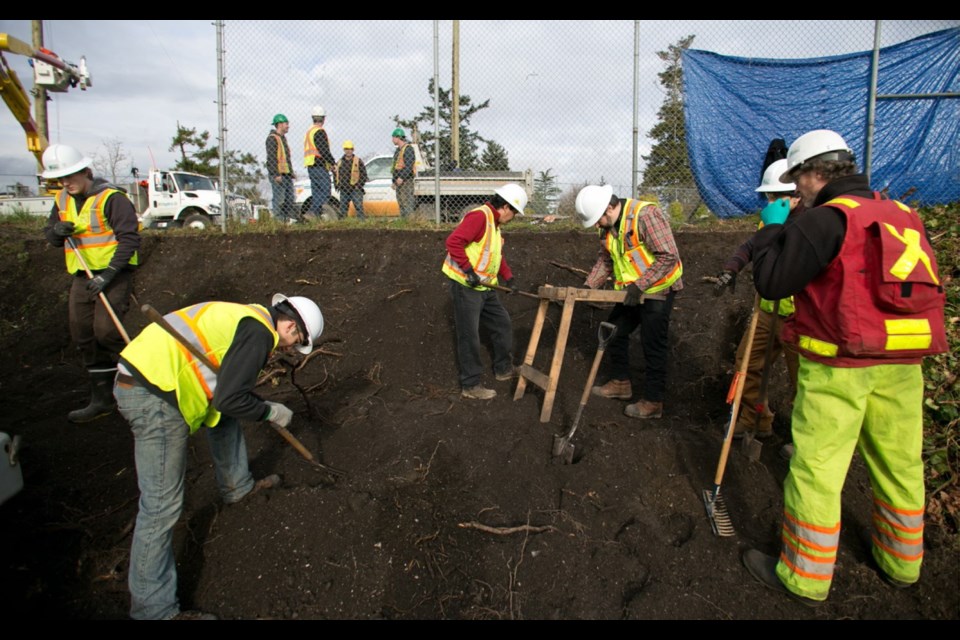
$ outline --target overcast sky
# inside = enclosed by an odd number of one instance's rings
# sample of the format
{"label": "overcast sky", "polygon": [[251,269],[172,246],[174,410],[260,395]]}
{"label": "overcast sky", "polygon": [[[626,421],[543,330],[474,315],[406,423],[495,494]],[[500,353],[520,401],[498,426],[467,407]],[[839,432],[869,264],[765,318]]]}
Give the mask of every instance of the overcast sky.
{"label": "overcast sky", "polygon": [[[460,91],[478,101],[490,98],[490,107],[474,116],[471,128],[506,147],[512,169],[551,170],[562,185],[603,178],[617,186],[630,184],[633,118],[633,21],[461,21]],[[335,156],[344,138],[352,138],[361,156],[392,152],[390,137],[394,115],[413,117],[428,103],[427,82],[434,70],[434,21],[226,21],[224,29],[228,146],[263,156],[263,144],[273,113],[284,112],[291,120],[290,144],[298,167],[301,143],[313,104],[326,107]],[[71,144],[90,154],[102,151],[103,140],[118,139],[134,165],[144,171],[153,165],[168,169],[177,159],[168,149],[178,122],[218,135],[216,30],[212,21],[45,21],[45,46],[74,64],[84,55],[94,83],[89,90],[52,94],[49,110],[50,141]],[[656,79],[664,64],[655,55],[688,34],[696,36],[693,47],[727,55],[780,58],[825,56],[870,49],[873,39],[874,21],[839,22],[683,21],[641,21],[638,63],[640,154],[650,151],[646,136],[665,97]],[[0,191],[18,181],[34,186],[34,163],[19,125],[4,105],[0,114]],[[882,26],[883,45],[959,24],[955,21],[885,21]],[[451,86],[451,20],[438,22],[440,86]],[[31,43],[30,20],[0,20],[0,31]],[[33,87],[32,72],[24,56],[3,54],[28,89]]]}

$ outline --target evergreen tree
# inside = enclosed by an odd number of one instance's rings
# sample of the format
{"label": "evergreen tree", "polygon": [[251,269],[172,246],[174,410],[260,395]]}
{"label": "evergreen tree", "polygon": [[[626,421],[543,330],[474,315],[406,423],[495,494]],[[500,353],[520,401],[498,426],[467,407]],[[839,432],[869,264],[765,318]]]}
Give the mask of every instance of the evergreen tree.
{"label": "evergreen tree", "polygon": [[488,141],[480,161],[479,169],[489,171],[509,171],[509,162],[506,149],[501,145],[494,141]]}
{"label": "evergreen tree", "polygon": [[[475,105],[469,96],[461,95],[459,101],[459,168],[465,170],[479,169],[481,162],[479,155],[479,144],[490,142],[468,127],[470,118],[479,111],[489,106],[489,99]],[[398,116],[394,116],[394,122],[399,126],[411,130],[427,129],[420,137],[420,147],[426,161],[431,165],[435,164],[434,153],[434,142],[435,136],[432,130],[434,118],[434,106],[431,101],[415,118],[403,120]],[[441,169],[453,168],[451,149],[452,90],[440,87],[439,92],[439,111],[440,125],[439,129],[440,163]],[[428,81],[428,92],[432,99],[434,92],[434,82],[432,78]]]}
{"label": "evergreen tree", "polygon": [[219,155],[217,147],[206,148],[211,135],[206,130],[198,134],[196,128],[189,128],[182,126],[177,122],[177,131],[168,150],[170,151],[179,150],[180,158],[174,166],[175,170],[194,172],[213,177],[217,176],[216,161]]}
{"label": "evergreen tree", "polygon": [[669,46],[667,50],[657,52],[658,57],[666,63],[666,68],[657,75],[666,92],[665,98],[658,112],[658,122],[648,133],[649,137],[655,141],[649,155],[643,156],[646,163],[640,188],[641,192],[664,186],[696,188],[689,164],[685,135],[681,55],[690,46],[696,36],[690,35]]}
{"label": "evergreen tree", "polygon": [[534,190],[528,207],[536,214],[550,214],[556,207],[557,201],[561,191],[560,187],[556,183],[556,176],[552,174],[552,169],[548,169],[540,172],[534,179]]}

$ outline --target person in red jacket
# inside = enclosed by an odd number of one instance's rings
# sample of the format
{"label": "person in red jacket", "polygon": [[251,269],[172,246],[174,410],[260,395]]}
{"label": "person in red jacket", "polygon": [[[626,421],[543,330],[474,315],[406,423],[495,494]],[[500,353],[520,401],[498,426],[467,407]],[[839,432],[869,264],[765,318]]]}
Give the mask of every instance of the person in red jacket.
{"label": "person in red jacket", "polygon": [[797,393],[791,422],[795,449],[784,485],[784,512],[779,558],[751,548],[742,557],[746,569],[764,586],[787,594],[810,606],[827,599],[836,565],[841,526],[841,492],[855,450],[867,466],[873,492],[872,527],[861,527],[861,538],[866,537],[870,562],[888,584],[903,589],[918,581],[923,556],[924,472],[921,454],[923,389],[921,362],[924,355],[945,352],[944,295],[934,253],[919,215],[910,207],[872,192],[866,177],[857,173],[852,150],[837,132],[817,129],[800,136],[788,149],[788,169],[780,180],[795,182],[808,211],[788,223],[786,208],[770,205],[760,213],[765,226],[754,236],[754,280],[759,294],[772,300],[795,296],[796,313],[783,338],[796,344],[800,354]]}
{"label": "person in red jacket", "polygon": [[463,398],[486,400],[496,397],[496,391],[486,388],[481,383],[483,370],[480,353],[479,329],[481,324],[489,331],[493,349],[493,367],[497,381],[507,381],[517,376],[516,369],[512,362],[512,328],[510,316],[503,307],[496,292],[485,285],[496,285],[500,283],[516,291],[512,271],[502,255],[503,240],[500,234],[500,227],[523,213],[528,197],[526,191],[519,185],[510,183],[497,189],[494,196],[485,204],[467,213],[446,241],[447,254],[441,269],[450,280],[450,290],[453,303],[460,381]]}

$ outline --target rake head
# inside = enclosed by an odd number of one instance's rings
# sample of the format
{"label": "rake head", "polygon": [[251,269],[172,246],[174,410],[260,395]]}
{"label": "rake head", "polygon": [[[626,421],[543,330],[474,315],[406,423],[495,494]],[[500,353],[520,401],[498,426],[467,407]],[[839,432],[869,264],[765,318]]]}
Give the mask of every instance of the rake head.
{"label": "rake head", "polygon": [[735,531],[724,501],[718,490],[715,492],[709,489],[703,491],[703,499],[708,517],[714,534],[720,537],[727,537],[735,535]]}

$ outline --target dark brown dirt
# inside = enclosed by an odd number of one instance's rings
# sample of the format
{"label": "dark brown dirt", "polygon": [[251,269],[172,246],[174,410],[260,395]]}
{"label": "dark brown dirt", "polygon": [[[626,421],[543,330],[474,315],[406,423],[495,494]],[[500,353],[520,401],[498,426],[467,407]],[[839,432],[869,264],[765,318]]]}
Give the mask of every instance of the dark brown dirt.
{"label": "dark brown dirt", "polygon": [[[280,473],[284,485],[227,508],[219,502],[205,438],[192,438],[185,512],[176,530],[181,606],[211,611],[226,619],[957,619],[960,615],[960,561],[954,536],[928,524],[922,580],[908,591],[889,589],[869,566],[855,526],[869,521],[870,490],[863,464],[856,457],[845,487],[841,548],[833,590],[826,604],[813,610],[758,585],[739,562],[745,548],[776,552],[786,463],[777,456],[789,423],[778,415],[776,437],[764,444],[760,462],[751,462],[734,446],[722,485],[737,536],[713,536],[700,494],[712,486],[729,409],[725,402],[736,344],[749,317],[753,292],[746,275],[734,294],[715,299],[701,277],[713,274],[744,236],[740,233],[678,233],[687,286],[677,299],[671,330],[672,367],[663,420],[646,423],[623,416],[624,402],[591,398],[574,441],[577,455],[574,465],[552,464],[552,435],[567,430],[576,412],[606,309],[577,305],[551,422],[539,422],[543,393],[533,385],[519,402],[512,399],[513,384],[488,381],[500,394],[488,403],[458,397],[449,296],[440,269],[446,232],[371,229],[253,234],[147,235],[135,295],[162,312],[210,299],[266,303],[273,292],[313,297],[325,313],[324,351],[297,371],[294,386],[287,367],[271,364],[279,373],[257,390],[263,397],[288,403],[298,413],[290,430],[324,462],[349,473],[337,479],[309,465],[267,425],[245,426],[253,474]],[[38,240],[6,239],[0,284],[3,431],[21,435],[25,489],[0,507],[0,602],[8,620],[121,619],[127,616],[126,566],[138,495],[129,427],[118,414],[85,426],[67,424],[64,414],[86,402],[85,380],[66,330],[66,285],[61,254]],[[583,279],[551,264],[551,260],[588,270],[597,252],[596,239],[585,232],[512,232],[507,228],[506,255],[527,290],[544,283],[579,287]],[[503,299],[513,318],[516,363],[523,359],[538,302],[513,295]],[[547,370],[559,321],[559,307],[552,305],[534,366]],[[784,406],[786,373],[779,364],[770,401],[774,410]],[[133,306],[125,320],[134,336],[147,322]],[[644,364],[634,335],[635,390],[642,384]],[[501,528],[530,526],[529,532],[491,533],[472,524]]]}

